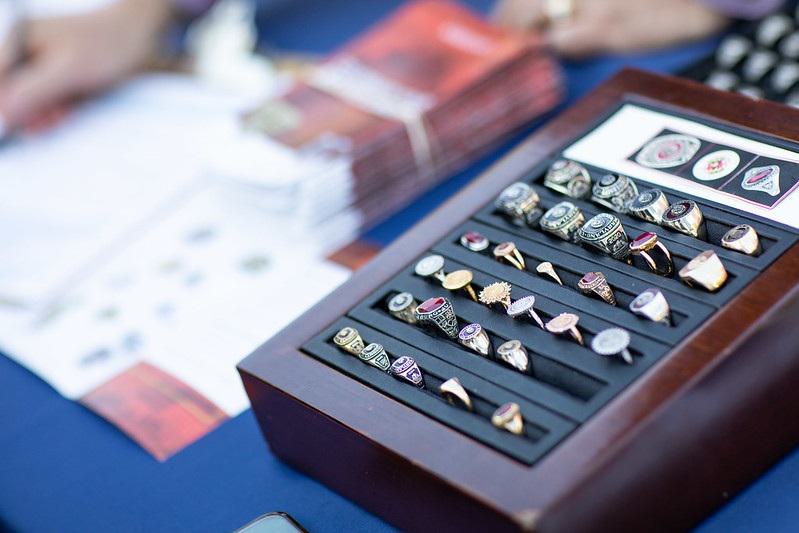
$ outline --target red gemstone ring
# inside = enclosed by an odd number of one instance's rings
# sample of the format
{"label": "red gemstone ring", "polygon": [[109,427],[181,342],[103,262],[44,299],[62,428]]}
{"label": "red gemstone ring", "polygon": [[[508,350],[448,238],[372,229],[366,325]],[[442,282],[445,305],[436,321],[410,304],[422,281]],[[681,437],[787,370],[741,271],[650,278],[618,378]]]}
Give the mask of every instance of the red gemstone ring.
{"label": "red gemstone ring", "polygon": [[604,275],[600,272],[587,272],[578,282],[578,288],[585,294],[595,294],[608,304],[615,306],[617,302],[614,294]]}
{"label": "red gemstone ring", "polygon": [[491,242],[483,235],[475,231],[468,231],[462,235],[460,239],[460,244],[471,251],[479,252],[488,248]]}
{"label": "red gemstone ring", "polygon": [[457,339],[459,331],[457,320],[453,307],[450,301],[443,297],[433,297],[424,301],[415,309],[416,321],[423,325],[430,324],[435,326],[451,339]]}
{"label": "red gemstone ring", "polygon": [[673,262],[671,254],[667,248],[659,241],[656,233],[644,232],[631,241],[629,245],[630,250],[633,255],[642,257],[650,269],[657,274],[663,276],[669,276],[673,271]]}

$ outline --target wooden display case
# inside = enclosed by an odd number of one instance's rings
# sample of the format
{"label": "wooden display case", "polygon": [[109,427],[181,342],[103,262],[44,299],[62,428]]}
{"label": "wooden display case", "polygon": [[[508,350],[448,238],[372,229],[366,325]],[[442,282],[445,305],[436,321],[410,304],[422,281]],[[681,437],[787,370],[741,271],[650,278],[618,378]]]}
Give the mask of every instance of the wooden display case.
{"label": "wooden display case", "polygon": [[[703,241],[619,214],[628,236],[654,230],[672,252],[677,270],[705,248],[716,251],[731,277],[717,293],[688,287],[675,276],[666,278],[532,228],[515,225],[493,208],[494,197],[514,180],[532,183],[546,208],[565,198],[543,186],[543,176],[550,164],[628,103],[781,149],[799,152],[799,111],[717,91],[686,81],[626,69],[520,145],[476,181],[395,242],[338,289],[243,361],[238,368],[266,439],[277,456],[401,528],[409,530],[511,531],[670,530],[691,526],[729,498],[799,442],[799,424],[793,407],[799,402],[799,232],[792,227],[694,193],[696,186],[661,188],[671,200],[694,199],[704,212],[709,236]],[[474,272],[476,289],[498,279],[511,283],[515,297],[536,294],[538,310],[546,319],[566,310],[581,315],[580,327],[588,339],[605,328],[618,325],[630,331],[634,365],[602,357],[585,347],[510,318],[412,273],[417,260],[430,252],[445,256],[448,271],[466,267]],[[521,340],[531,354],[532,370],[526,374],[470,352],[452,340],[393,318],[384,308],[387,297],[408,290],[420,301],[439,294],[451,299],[461,324],[479,321],[497,343],[512,338]],[[411,355],[423,370],[426,388],[418,390],[336,348],[330,339],[345,324],[356,327],[367,342],[380,342],[392,356]],[[525,272],[495,261],[489,253],[473,253],[457,243],[466,230],[478,230],[493,243],[514,240],[529,265]],[[674,319],[671,326],[643,320],[626,310],[631,298],[649,286],[660,288],[670,302]],[[740,222],[753,225],[761,236],[763,254],[748,256],[718,246],[722,233]],[[604,271],[620,303],[615,308],[579,293],[575,285],[583,272]],[[506,400],[518,403],[526,420],[524,436],[514,435],[491,426],[490,413]],[[474,413],[449,405],[437,393],[439,383],[457,376],[474,399]],[[563,280],[563,287],[535,273],[530,265],[550,260]],[[573,200],[589,217],[606,209],[585,200]],[[582,161],[594,177],[610,169]],[[628,172],[642,190],[647,181]],[[793,194],[784,187],[779,201]]]}

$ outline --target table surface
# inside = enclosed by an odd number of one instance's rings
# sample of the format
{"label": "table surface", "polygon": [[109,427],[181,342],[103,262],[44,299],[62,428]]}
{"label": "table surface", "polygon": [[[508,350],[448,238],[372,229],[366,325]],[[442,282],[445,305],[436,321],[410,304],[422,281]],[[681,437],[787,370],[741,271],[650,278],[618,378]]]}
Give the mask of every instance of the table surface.
{"label": "table surface", "polygon": [[[231,531],[263,513],[280,510],[290,513],[311,531],[391,531],[387,524],[308,477],[281,463],[270,453],[249,410],[162,464],[156,461],[114,427],[80,405],[62,398],[41,380],[6,357],[0,359],[0,530],[43,531]],[[261,24],[267,45],[324,54],[398,5],[396,1],[352,0],[332,2],[295,0],[268,14]],[[799,508],[794,504],[799,490],[793,481],[799,477],[799,452],[793,452],[698,528],[701,533],[762,530],[794,531],[799,520]],[[663,72],[674,72],[712,50],[714,39],[701,43],[653,53],[603,58],[565,65],[569,88],[567,105],[625,65]],[[366,235],[380,244],[388,243],[485,169],[511,146],[512,142],[446,182]],[[488,0],[469,0],[468,4],[485,11],[490,4]]]}

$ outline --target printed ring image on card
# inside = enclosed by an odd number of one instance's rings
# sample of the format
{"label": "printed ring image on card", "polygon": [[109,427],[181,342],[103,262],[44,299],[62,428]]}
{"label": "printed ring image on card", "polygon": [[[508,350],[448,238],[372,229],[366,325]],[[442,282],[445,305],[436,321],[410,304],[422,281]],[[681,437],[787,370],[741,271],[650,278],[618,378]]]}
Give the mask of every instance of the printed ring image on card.
{"label": "printed ring image on card", "polygon": [[564,158],[586,165],[594,166],[616,174],[628,176],[642,189],[647,185],[683,192],[797,228],[799,224],[799,162],[799,144],[766,135],[754,134],[728,124],[718,123],[711,119],[688,115],[637,102],[632,97],[603,118],[586,134],[576,140],[561,153]]}
{"label": "printed ring image on card", "polygon": [[650,168],[661,169],[679,167],[690,161],[699,150],[702,144],[698,138],[667,130],[663,130],[660,134],[648,142],[634,156],[634,161],[640,165]]}
{"label": "printed ring image on card", "polygon": [[796,188],[799,181],[799,166],[795,163],[761,156],[756,158],[746,169],[724,184],[720,189],[726,193],[733,194],[746,200],[769,208],[773,207],[781,201]]}
{"label": "printed ring image on card", "polygon": [[710,151],[699,159],[692,167],[691,173],[694,178],[703,181],[712,181],[724,178],[737,170],[741,162],[741,157],[735,150],[727,149]]}
{"label": "printed ring image on card", "polygon": [[762,167],[755,167],[746,172],[740,186],[746,190],[764,192],[772,196],[777,196],[780,191],[779,181],[780,175],[780,167],[777,165],[769,165]]}
{"label": "printed ring image on card", "polygon": [[716,144],[701,138],[664,128],[629,159],[642,166],[663,171],[675,176],[698,182],[709,187],[720,189],[728,182],[724,179],[735,175],[748,167],[757,156],[752,153],[733,147]]}
{"label": "printed ring image on card", "polygon": [[728,180],[745,170],[756,158],[755,154],[733,147],[713,143],[703,140],[704,148],[697,156],[694,162],[679,169],[675,174],[683,178],[698,182],[709,187],[720,189],[726,184]]}

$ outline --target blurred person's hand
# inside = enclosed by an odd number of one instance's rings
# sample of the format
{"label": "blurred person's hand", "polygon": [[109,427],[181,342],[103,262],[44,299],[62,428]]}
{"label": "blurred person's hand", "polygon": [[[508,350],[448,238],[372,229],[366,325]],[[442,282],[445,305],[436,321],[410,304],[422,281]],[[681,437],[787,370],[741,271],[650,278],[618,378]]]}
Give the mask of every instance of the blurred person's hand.
{"label": "blurred person's hand", "polygon": [[112,86],[145,65],[161,42],[160,37],[171,17],[170,0],[117,0],[107,6],[87,14],[26,21],[21,36],[21,48],[24,54],[24,61],[18,62],[9,50],[16,43],[5,43],[6,51],[0,50],[0,120],[10,129],[37,127],[57,119],[72,99],[88,95]]}
{"label": "blurred person's hand", "polygon": [[569,17],[552,21],[547,18],[547,0],[499,0],[492,15],[496,22],[506,27],[525,30],[540,30],[555,50],[568,57],[578,57],[607,52],[620,52],[660,47],[702,38],[720,30],[729,22],[725,16],[695,0],[572,0],[572,13]]}

